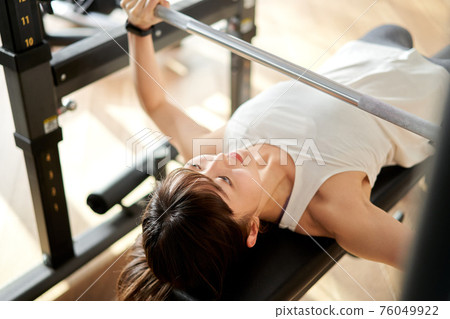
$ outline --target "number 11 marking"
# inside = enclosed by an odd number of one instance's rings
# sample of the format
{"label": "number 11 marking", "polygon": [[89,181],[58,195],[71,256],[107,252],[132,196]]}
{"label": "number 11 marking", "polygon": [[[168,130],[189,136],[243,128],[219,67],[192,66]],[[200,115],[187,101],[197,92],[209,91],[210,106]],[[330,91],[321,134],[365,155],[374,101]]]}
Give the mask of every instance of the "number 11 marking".
{"label": "number 11 marking", "polygon": [[26,17],[22,17],[21,19],[23,26],[24,26],[30,23],[29,18],[29,16],[24,16]]}

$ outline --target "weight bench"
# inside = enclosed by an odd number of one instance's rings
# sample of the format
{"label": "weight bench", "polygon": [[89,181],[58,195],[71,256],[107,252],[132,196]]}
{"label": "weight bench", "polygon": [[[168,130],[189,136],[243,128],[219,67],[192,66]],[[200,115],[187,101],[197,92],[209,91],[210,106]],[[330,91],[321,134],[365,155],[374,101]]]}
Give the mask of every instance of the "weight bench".
{"label": "weight bench", "polygon": [[[346,253],[337,243],[334,239],[314,237],[314,241],[310,237],[297,234],[289,230],[273,225],[268,231],[259,235],[256,245],[247,251],[244,257],[238,266],[239,272],[229,274],[225,283],[223,300],[298,300],[335,264],[334,260],[338,260]],[[375,205],[387,211],[393,207],[419,180],[425,173],[432,159],[427,160],[413,167],[408,169],[397,166],[383,168],[372,191],[371,200]],[[191,296],[184,292],[174,291],[172,300],[196,300]]]}
{"label": "weight bench", "polygon": [[[276,225],[270,224],[267,231],[259,235],[256,245],[244,253],[236,268],[240,271],[232,271],[226,276],[222,300],[297,300],[302,296],[335,264],[334,260],[339,260],[346,252],[338,245],[334,239],[319,237],[312,238],[295,233],[289,230],[280,228]],[[383,210],[388,211],[425,175],[433,159],[430,158],[410,168],[395,166],[386,167],[382,169],[372,190],[371,201]],[[137,170],[130,169],[104,190],[90,195],[88,199],[88,205],[96,212],[103,213],[116,204],[132,190],[146,179],[149,175]],[[148,167],[146,160],[137,167],[147,167],[154,177],[165,177],[165,167],[157,169],[158,163],[165,159],[170,148],[170,157],[174,159],[178,152],[167,142],[155,151],[151,152],[154,156],[152,165]],[[174,289],[168,300],[199,300],[187,292]]]}
{"label": "weight bench", "polygon": [[[249,250],[243,261],[239,264],[239,274],[232,274],[225,284],[225,292],[223,298],[227,300],[297,300],[302,296],[335,264],[334,260],[339,260],[346,252],[338,245],[334,239],[326,238],[314,238],[317,244],[310,237],[297,234],[287,229],[281,229],[274,225],[268,232],[260,235],[255,246]],[[424,174],[431,161],[430,159],[408,169],[397,166],[383,168],[372,191],[371,200],[375,205],[387,211],[393,207],[419,180]]]}

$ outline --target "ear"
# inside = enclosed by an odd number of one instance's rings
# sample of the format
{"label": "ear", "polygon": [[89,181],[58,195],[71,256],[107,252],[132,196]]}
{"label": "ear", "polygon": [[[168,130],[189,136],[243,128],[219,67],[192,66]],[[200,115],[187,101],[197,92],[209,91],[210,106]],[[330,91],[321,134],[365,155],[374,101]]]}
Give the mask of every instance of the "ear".
{"label": "ear", "polygon": [[259,231],[259,229],[260,221],[258,217],[254,216],[249,223],[248,228],[247,246],[250,248],[252,248],[256,243],[257,238]]}

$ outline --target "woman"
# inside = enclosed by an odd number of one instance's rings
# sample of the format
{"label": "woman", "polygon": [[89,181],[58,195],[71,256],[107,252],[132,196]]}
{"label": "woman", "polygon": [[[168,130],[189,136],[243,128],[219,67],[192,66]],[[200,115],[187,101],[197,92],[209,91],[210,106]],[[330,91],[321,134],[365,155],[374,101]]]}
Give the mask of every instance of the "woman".
{"label": "woman", "polygon": [[[137,240],[130,255],[131,259],[119,278],[118,298],[122,300],[158,300],[167,298],[172,288],[184,289],[201,298],[219,297],[226,272],[242,251],[255,245],[261,221],[276,223],[300,234],[335,238],[344,249],[355,255],[401,268],[411,239],[411,231],[370,202],[370,191],[382,166],[395,164],[409,167],[423,160],[434,152],[428,141],[313,89],[292,81],[279,83],[241,106],[223,129],[212,132],[199,125],[167,101],[159,80],[151,36],[139,36],[130,32],[129,43],[137,91],[143,107],[164,134],[172,137],[171,141],[185,159],[189,159],[184,168],[171,173],[156,190],[143,216],[143,233]],[[430,108],[437,111],[443,106],[449,84],[448,60],[428,61],[414,50],[408,32],[398,27],[389,26],[374,30],[359,41],[348,43],[320,69],[320,73],[336,81],[430,120]],[[159,21],[153,14],[156,4],[169,5],[165,0],[122,0],[121,6],[127,11],[132,30],[145,30]],[[193,154],[202,140],[201,154]],[[208,142],[224,139],[223,145]]]}

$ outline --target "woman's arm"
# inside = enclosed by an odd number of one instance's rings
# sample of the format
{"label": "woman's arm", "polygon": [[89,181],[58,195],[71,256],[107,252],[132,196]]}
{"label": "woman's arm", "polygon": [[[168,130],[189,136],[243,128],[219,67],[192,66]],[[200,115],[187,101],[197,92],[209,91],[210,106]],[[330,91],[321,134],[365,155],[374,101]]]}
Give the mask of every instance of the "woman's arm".
{"label": "woman's arm", "polygon": [[[213,137],[222,138],[224,130],[220,129],[216,132],[212,132],[206,128],[198,124],[192,119],[180,108],[175,106],[167,101],[165,89],[161,84],[161,79],[158,65],[156,61],[152,37],[150,36],[141,37],[130,32],[128,36],[129,45],[130,59],[136,90],[142,107],[164,134],[171,138],[170,142],[174,145],[186,161],[192,157],[192,147],[193,139],[198,138]],[[168,2],[163,0],[122,0],[121,5],[127,13],[129,22],[143,30],[149,29],[153,25],[160,21],[154,15],[154,10],[157,4],[161,4],[167,7],[169,6]],[[207,146],[201,149],[203,153],[213,153],[222,151]]]}
{"label": "woman's arm", "polygon": [[368,180],[362,177],[361,172],[346,172],[332,177],[320,189],[316,198],[312,218],[324,228],[338,243],[345,250],[357,256],[371,260],[385,263],[400,269],[404,268],[404,261],[409,249],[412,233],[407,227],[370,202],[367,190]]}
{"label": "woman's arm", "polygon": [[345,211],[345,218],[340,219],[335,226],[335,238],[339,245],[349,252],[355,255],[363,258],[380,262],[402,269],[405,267],[404,262],[409,249],[411,238],[411,231],[404,225],[399,222],[382,210],[370,203],[368,204],[359,203]]}

